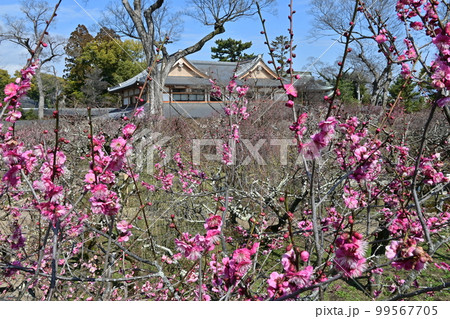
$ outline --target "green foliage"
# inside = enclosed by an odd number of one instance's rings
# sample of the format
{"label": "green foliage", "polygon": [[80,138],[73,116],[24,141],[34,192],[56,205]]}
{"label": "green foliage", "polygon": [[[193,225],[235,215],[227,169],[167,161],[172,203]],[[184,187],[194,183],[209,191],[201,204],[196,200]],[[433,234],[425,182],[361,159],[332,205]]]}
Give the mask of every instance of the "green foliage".
{"label": "green foliage", "polygon": [[230,62],[236,62],[240,60],[243,60],[255,58],[255,54],[247,54],[242,52],[248,49],[252,46],[252,42],[243,42],[240,40],[235,40],[231,38],[226,39],[219,39],[215,41],[216,47],[211,48],[212,55],[211,56],[212,59],[218,59],[219,61]]}
{"label": "green foliage", "polygon": [[36,110],[29,110],[25,111],[21,110],[22,114],[22,116],[20,120],[36,120],[38,119],[38,115]]}
{"label": "green foliage", "polygon": [[90,42],[93,41],[93,37],[84,25],[78,25],[76,29],[72,32],[68,40],[65,50],[67,55],[66,62],[65,76],[66,80],[66,86],[65,88],[68,94],[73,94],[78,91],[79,92],[84,80],[84,73],[87,66],[82,64],[78,59],[81,55],[85,46]]}
{"label": "green foliage", "polygon": [[354,102],[356,99],[355,85],[354,85],[353,81],[352,81],[348,79],[342,79],[339,84],[339,89],[341,93],[340,97],[339,98],[345,103]]}
{"label": "green foliage", "polygon": [[369,103],[370,99],[368,95],[367,89],[365,85],[352,78],[349,76],[344,75],[344,77],[340,80],[339,85],[339,89],[341,93],[339,97],[340,100],[345,103]]}
{"label": "green foliage", "polygon": [[421,95],[418,89],[416,82],[412,82],[404,79],[403,76],[399,75],[389,90],[390,100],[391,104],[396,100],[399,93],[401,94],[399,104],[403,106],[406,112],[413,112],[418,111],[424,108],[426,104],[425,98]]}
{"label": "green foliage", "polygon": [[[42,84],[44,92],[45,100],[45,104],[49,107],[54,107],[57,99],[61,93],[65,83],[65,81],[63,78],[50,74],[45,73],[41,73]],[[28,94],[28,97],[34,100],[39,100],[39,92],[38,87],[36,83],[36,78],[34,77],[31,83],[31,88]]]}
{"label": "green foliage", "polygon": [[[280,75],[284,77],[284,76],[288,75],[288,69],[289,65],[286,61],[289,59],[290,51],[290,42],[287,36],[281,35],[274,39],[269,46],[274,50],[272,53],[277,63],[280,68]],[[295,50],[296,46],[295,44],[292,48],[292,50]]]}
{"label": "green foliage", "polygon": [[134,76],[140,72],[145,68],[145,55],[143,51],[141,43],[135,40],[131,40],[121,41],[120,37],[110,29],[102,28],[96,36],[92,38],[85,26],[79,26],[71,35],[66,51],[69,57],[66,61],[66,76],[67,82],[65,87],[66,93],[74,99],[92,98],[94,92],[86,86],[92,86],[94,79],[102,84],[94,87],[98,91],[96,95],[103,95],[107,94],[107,87],[115,85],[125,80]]}

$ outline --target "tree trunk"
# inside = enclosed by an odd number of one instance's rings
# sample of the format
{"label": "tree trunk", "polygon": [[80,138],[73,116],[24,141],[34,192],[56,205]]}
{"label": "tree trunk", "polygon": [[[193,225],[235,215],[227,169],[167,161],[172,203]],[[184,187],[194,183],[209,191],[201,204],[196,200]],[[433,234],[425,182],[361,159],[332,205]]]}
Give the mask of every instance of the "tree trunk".
{"label": "tree trunk", "polygon": [[372,106],[373,105],[378,105],[378,98],[380,93],[379,82],[378,84],[378,79],[375,78],[373,82],[372,83],[371,102],[370,100]]}
{"label": "tree trunk", "polygon": [[362,100],[361,102],[361,93],[360,84],[358,80],[356,83],[356,92],[358,103],[359,104],[361,104]]}
{"label": "tree trunk", "polygon": [[392,67],[389,65],[388,65],[386,74],[386,80],[383,86],[383,90],[382,105],[383,109],[386,109],[387,104],[389,97],[389,88],[391,84],[393,79],[392,72]]}
{"label": "tree trunk", "polygon": [[40,70],[40,68],[39,67],[36,71],[35,75],[37,83],[39,95],[38,114],[38,118],[42,120],[44,116],[44,112],[45,98],[42,80]]}
{"label": "tree trunk", "polygon": [[163,95],[165,91],[165,82],[171,69],[177,60],[174,58],[169,58],[171,59],[166,59],[159,65],[154,70],[151,75],[152,80],[148,84],[148,88],[149,92],[148,97],[148,107],[147,112],[152,115],[161,116],[163,115]]}
{"label": "tree trunk", "polygon": [[162,114],[163,96],[162,97],[161,87],[160,89],[161,84],[158,80],[157,78],[152,78],[152,79],[148,84],[148,93],[147,108],[146,112],[151,115],[161,116]]}

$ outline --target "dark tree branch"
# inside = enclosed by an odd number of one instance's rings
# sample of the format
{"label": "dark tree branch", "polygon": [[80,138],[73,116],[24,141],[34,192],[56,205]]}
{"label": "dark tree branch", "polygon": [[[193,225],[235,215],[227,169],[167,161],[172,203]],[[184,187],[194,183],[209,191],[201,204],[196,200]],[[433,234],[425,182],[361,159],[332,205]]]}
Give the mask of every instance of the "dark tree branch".
{"label": "dark tree branch", "polygon": [[449,287],[450,287],[450,282],[446,282],[441,285],[437,286],[429,287],[414,291],[414,292],[403,294],[399,294],[387,300],[390,301],[394,301],[401,300],[407,298],[413,297],[421,294],[433,291],[440,291]]}

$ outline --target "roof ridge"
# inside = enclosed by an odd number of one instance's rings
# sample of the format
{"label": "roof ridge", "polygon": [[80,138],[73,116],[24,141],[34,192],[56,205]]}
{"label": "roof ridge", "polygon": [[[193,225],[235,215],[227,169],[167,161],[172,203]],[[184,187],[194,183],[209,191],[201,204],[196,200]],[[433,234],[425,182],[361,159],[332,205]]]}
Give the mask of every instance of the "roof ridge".
{"label": "roof ridge", "polygon": [[199,63],[216,64],[228,64],[232,65],[237,64],[237,62],[223,61],[216,61],[200,60],[193,60],[185,59],[188,61],[192,63]]}

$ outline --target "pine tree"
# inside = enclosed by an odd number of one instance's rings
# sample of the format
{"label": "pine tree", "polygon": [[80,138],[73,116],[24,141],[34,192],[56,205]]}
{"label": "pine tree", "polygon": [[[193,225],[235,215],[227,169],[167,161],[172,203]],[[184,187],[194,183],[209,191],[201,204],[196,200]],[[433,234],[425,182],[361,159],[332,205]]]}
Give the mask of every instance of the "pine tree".
{"label": "pine tree", "polygon": [[74,94],[76,92],[80,92],[81,87],[84,81],[86,68],[88,66],[79,63],[79,59],[83,52],[83,50],[88,43],[92,42],[94,38],[89,32],[85,25],[78,25],[76,29],[72,32],[68,40],[65,50],[67,56],[65,65],[66,67],[64,71],[66,80],[66,93],[70,94]]}
{"label": "pine tree", "polygon": [[237,40],[230,38],[226,40],[222,39],[215,40],[216,46],[211,48],[212,55],[211,56],[212,59],[219,59],[219,61],[230,62],[236,62],[241,60],[245,60],[254,58],[256,56],[253,54],[247,54],[242,52],[248,49],[252,46],[252,42],[242,42],[241,40]]}
{"label": "pine tree", "polygon": [[392,104],[396,99],[400,92],[401,92],[399,104],[403,106],[406,112],[412,112],[417,111],[421,109],[425,106],[425,98],[421,95],[415,82],[409,81],[403,78],[403,76],[399,75],[389,90],[390,100]]}
{"label": "pine tree", "polygon": [[[274,41],[272,41],[270,45],[273,50],[273,55],[280,68],[280,75],[283,77],[287,75],[289,66],[288,61],[290,53],[290,42],[287,36],[281,35],[276,37]],[[296,46],[295,44],[292,48],[292,50],[295,50]]]}

